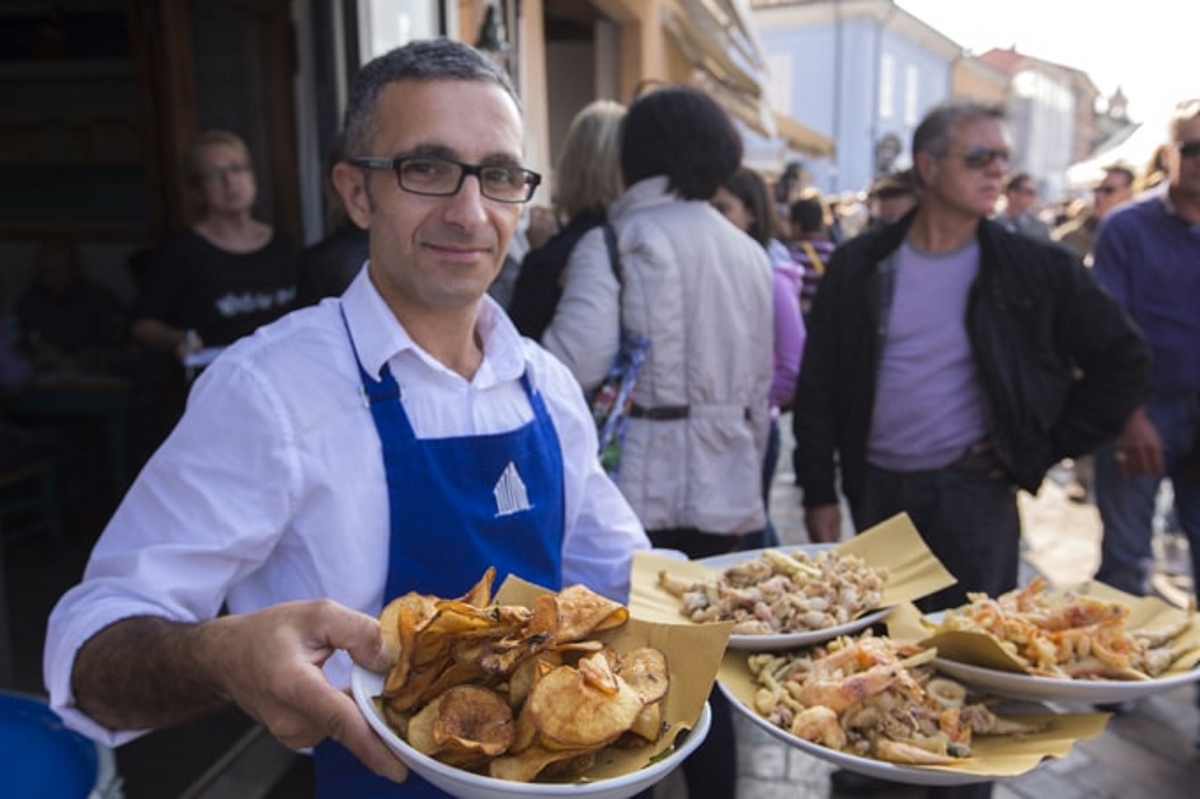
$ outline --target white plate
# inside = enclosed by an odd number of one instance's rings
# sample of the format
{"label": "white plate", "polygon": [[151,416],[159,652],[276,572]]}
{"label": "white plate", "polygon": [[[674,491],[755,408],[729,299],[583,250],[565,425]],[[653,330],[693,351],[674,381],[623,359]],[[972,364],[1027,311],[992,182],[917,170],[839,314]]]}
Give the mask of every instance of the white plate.
{"label": "white plate", "polygon": [[957,786],[989,781],[999,778],[995,775],[973,774],[936,767],[902,766],[870,758],[861,757],[838,751],[804,740],[773,724],[743,703],[721,683],[720,688],[736,710],[761,729],[785,744],[850,771],[894,782],[928,786]]}
{"label": "white plate", "polygon": [[651,787],[663,779],[686,759],[707,736],[711,723],[711,711],[707,702],[696,724],[669,754],[639,770],[621,776],[597,780],[566,783],[527,783],[496,779],[447,765],[415,750],[393,731],[376,707],[372,698],[382,691],[384,675],[354,666],[351,677],[352,693],[361,711],[376,732],[411,770],[442,790],[462,799],[491,799],[507,797],[591,797],[595,799],[627,799]]}
{"label": "white plate", "polygon": [[975,688],[989,691],[1002,696],[1040,701],[1103,703],[1118,703],[1172,690],[1182,685],[1200,681],[1200,668],[1162,678],[1137,681],[1105,680],[1078,680],[1041,677],[1015,672],[1008,672],[971,665],[936,657],[933,663],[937,669]]}
{"label": "white plate", "polygon": [[[1108,680],[1091,680],[1041,677],[1024,673],[992,669],[939,657],[932,661],[936,668],[972,687],[989,691],[1001,696],[1044,702],[1080,702],[1096,704],[1118,703],[1172,690],[1182,685],[1200,681],[1200,666],[1179,674],[1139,681]],[[930,621],[938,625],[945,615],[943,610],[924,615]]]}
{"label": "white plate", "polygon": [[[777,651],[822,643],[838,636],[856,633],[881,620],[888,614],[890,608],[881,608],[866,613],[846,623],[818,630],[787,633],[755,634],[731,634],[728,643],[729,649],[759,651]],[[766,549],[753,549],[698,559],[697,563],[716,568],[724,569],[737,564],[758,559]],[[836,548],[836,544],[810,544],[806,545],[782,545],[771,549],[788,552],[799,550],[811,555],[824,550]]]}

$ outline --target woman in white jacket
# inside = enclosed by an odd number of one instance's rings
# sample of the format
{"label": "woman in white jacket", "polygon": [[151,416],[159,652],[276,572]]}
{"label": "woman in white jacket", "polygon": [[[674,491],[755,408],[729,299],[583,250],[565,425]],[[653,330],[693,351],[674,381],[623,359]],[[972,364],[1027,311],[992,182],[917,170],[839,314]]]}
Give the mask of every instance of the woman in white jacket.
{"label": "woman in white jacket", "polygon": [[[763,247],[726,221],[708,202],[716,190],[742,163],[742,138],[722,108],[705,93],[687,87],[665,87],[642,97],[629,107],[621,134],[621,168],[626,190],[608,211],[617,235],[622,284],[615,277],[601,227],[589,232],[574,249],[568,262],[563,297],[541,342],[570,367],[585,390],[600,384],[618,351],[621,326],[651,339],[650,352],[640,372],[622,451],[618,483],[656,545],[700,557],[742,549],[750,535],[761,535],[765,520],[760,478],[770,423],[768,398],[772,377],[773,319],[771,267]],[[714,695],[714,727],[703,748],[684,765],[690,798],[735,796],[732,735],[727,706]]]}

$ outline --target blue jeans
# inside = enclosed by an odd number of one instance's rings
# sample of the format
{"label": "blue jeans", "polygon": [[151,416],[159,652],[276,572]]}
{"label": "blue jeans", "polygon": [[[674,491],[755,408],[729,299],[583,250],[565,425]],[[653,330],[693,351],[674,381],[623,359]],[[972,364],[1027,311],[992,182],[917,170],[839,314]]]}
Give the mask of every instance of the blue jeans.
{"label": "blue jeans", "polygon": [[[1154,476],[1122,477],[1115,459],[1116,444],[1113,440],[1097,450],[1095,461],[1095,496],[1103,527],[1100,567],[1096,575],[1097,580],[1133,595],[1145,595],[1153,557],[1151,544],[1156,503],[1161,478]],[[1196,439],[1200,428],[1200,394],[1189,393],[1169,396],[1154,396],[1146,402],[1146,413],[1162,438],[1164,462],[1174,491],[1176,517],[1189,542],[1193,581],[1200,579],[1200,448]]]}

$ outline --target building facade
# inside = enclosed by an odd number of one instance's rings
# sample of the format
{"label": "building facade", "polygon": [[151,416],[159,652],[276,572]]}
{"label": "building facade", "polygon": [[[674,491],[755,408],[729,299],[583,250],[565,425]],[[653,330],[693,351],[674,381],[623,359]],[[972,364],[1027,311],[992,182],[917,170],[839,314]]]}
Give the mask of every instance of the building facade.
{"label": "building facade", "polygon": [[813,186],[828,195],[866,191],[875,176],[905,168],[911,163],[909,148],[913,128],[927,109],[951,93],[955,66],[962,57],[962,49],[957,44],[889,0],[847,0],[840,2],[804,0],[755,0],[754,20],[768,58],[772,101],[780,111],[831,137],[838,144],[835,158],[804,161],[805,170]]}
{"label": "building facade", "polygon": [[1032,172],[1044,199],[1055,199],[1065,195],[1067,167],[1087,157],[1102,137],[1097,127],[1096,88],[1085,72],[1008,50],[993,50],[977,57],[891,0],[753,0],[753,15],[767,58],[771,101],[778,110],[832,138],[837,144],[836,158],[803,162],[811,184],[826,194],[862,191],[876,175],[905,167],[910,163],[909,147],[914,126],[931,106],[949,97],[964,97],[1004,104],[1010,112],[1014,157],[1010,167]]}

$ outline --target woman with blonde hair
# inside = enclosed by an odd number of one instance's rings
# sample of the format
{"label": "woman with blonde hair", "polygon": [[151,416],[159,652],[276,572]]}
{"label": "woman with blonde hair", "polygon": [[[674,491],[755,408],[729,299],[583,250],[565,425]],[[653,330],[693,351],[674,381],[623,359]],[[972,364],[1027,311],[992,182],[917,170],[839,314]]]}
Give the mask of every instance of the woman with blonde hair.
{"label": "woman with blonde hair", "polygon": [[223,347],[292,309],[296,290],[296,246],[287,234],[252,216],[258,190],[249,149],[242,138],[229,131],[211,130],[201,133],[191,144],[184,165],[184,176],[195,211],[191,226],[171,234],[154,254],[146,281],[134,310],[133,337],[152,350],[182,357],[201,346]]}
{"label": "woman with blonde hair", "polygon": [[626,110],[622,104],[609,100],[596,100],[576,114],[568,130],[555,176],[554,210],[536,208],[531,211],[531,222],[527,232],[532,248],[525,256],[507,310],[518,331],[531,338],[540,339],[552,319],[562,292],[563,274],[569,255],[581,237],[589,230],[605,223],[608,205],[623,191],[619,160],[619,132]]}

